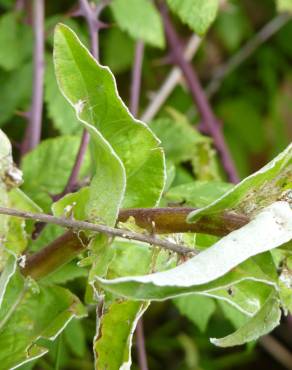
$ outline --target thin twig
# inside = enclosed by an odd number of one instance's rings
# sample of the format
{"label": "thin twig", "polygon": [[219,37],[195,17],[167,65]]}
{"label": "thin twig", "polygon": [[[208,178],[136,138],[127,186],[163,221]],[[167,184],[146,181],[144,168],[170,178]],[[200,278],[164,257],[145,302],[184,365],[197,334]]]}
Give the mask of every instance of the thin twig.
{"label": "thin twig", "polygon": [[135,52],[134,63],[132,71],[131,91],[130,102],[130,110],[134,116],[137,116],[138,112],[140,96],[141,80],[142,69],[144,50],[144,43],[141,41],[137,41],[136,46]]}
{"label": "thin twig", "polygon": [[[207,96],[212,97],[219,89],[225,77],[233,71],[257,50],[257,48],[270,38],[292,19],[290,14],[281,14],[278,15],[270,21],[234,55],[225,63],[217,68],[210,82],[207,86],[205,90]],[[173,67],[161,86],[152,99],[141,116],[141,120],[145,122],[150,122],[156,115],[160,109],[182,78],[182,73],[179,67]],[[201,43],[202,39],[194,34],[189,41],[185,49],[184,55],[186,60],[189,61],[192,59]]]}
{"label": "thin twig", "polygon": [[[141,120],[144,122],[149,122],[153,119],[160,109],[172,92],[181,79],[182,75],[181,69],[177,67],[173,67],[161,86],[158,91],[154,94],[154,98],[150,102],[141,116]],[[197,51],[201,43],[202,39],[198,36],[194,34],[191,37],[184,51],[184,56],[187,61],[189,61],[193,58]]]}
{"label": "thin twig", "polygon": [[289,370],[292,370],[292,353],[286,348],[277,340],[272,336],[271,335],[267,335],[265,336],[264,336],[259,339],[259,343],[264,350],[266,351],[275,359],[285,368]]}
{"label": "thin twig", "polygon": [[151,245],[155,245],[168,250],[181,254],[194,254],[196,253],[194,249],[189,248],[170,242],[166,240],[157,239],[156,237],[141,234],[122,229],[114,228],[103,225],[90,223],[85,221],[81,221],[73,220],[61,217],[57,217],[46,214],[40,214],[22,211],[17,210],[8,208],[0,207],[0,214],[44,222],[49,224],[53,224],[58,225],[62,227],[72,229],[77,231],[84,230],[92,231],[92,232],[105,234],[111,236],[124,238],[124,239],[140,241]]}
{"label": "thin twig", "polygon": [[204,130],[213,138],[214,144],[218,151],[222,161],[222,164],[228,177],[231,182],[238,183],[239,178],[228,148],[225,142],[224,137],[219,124],[211,108],[195,71],[190,64],[184,58],[180,40],[173,26],[165,3],[160,3],[160,9],[164,23],[166,35],[175,62],[181,69],[192,96],[200,113],[204,126]]}
{"label": "thin twig", "polygon": [[235,54],[225,63],[217,68],[216,69],[213,76],[211,82],[207,86],[205,90],[208,97],[212,96],[217,92],[221,85],[224,78],[232,72],[241,64],[250,57],[250,55],[256,51],[258,47],[268,40],[286,24],[291,20],[291,14],[279,14],[265,25],[256,35],[252,38]]}
{"label": "thin twig", "polygon": [[[133,217],[137,225],[151,232],[155,227],[155,233],[162,233],[185,232],[189,231],[223,236],[245,225],[250,220],[245,216],[226,212],[220,217],[210,218],[204,215],[198,222],[191,224],[186,224],[186,215],[195,208],[174,208],[149,208],[125,209],[120,211],[119,217],[119,221],[126,221],[129,217]],[[27,257],[25,266],[23,273],[37,279],[47,275],[61,266],[67,263],[77,255],[85,250],[89,242],[88,237],[82,232],[73,229],[67,232],[36,253]]]}
{"label": "thin twig", "polygon": [[147,353],[146,355],[145,342],[144,332],[143,321],[141,317],[137,324],[136,331],[136,335],[138,351],[138,357],[139,369],[142,370],[148,370]]}
{"label": "thin twig", "polygon": [[54,197],[55,202],[56,201],[68,193],[71,192],[75,185],[77,181],[79,172],[82,165],[83,159],[86,152],[90,137],[88,132],[84,128],[83,132],[79,147],[71,173],[68,180],[63,192]]}
{"label": "thin twig", "polygon": [[42,121],[43,99],[44,70],[44,0],[34,0],[33,5],[33,10],[34,14],[33,19],[33,26],[35,38],[34,45],[34,60],[33,83],[33,89],[32,104],[29,116],[29,120],[24,139],[22,147],[22,155],[32,150],[39,144],[41,136]]}

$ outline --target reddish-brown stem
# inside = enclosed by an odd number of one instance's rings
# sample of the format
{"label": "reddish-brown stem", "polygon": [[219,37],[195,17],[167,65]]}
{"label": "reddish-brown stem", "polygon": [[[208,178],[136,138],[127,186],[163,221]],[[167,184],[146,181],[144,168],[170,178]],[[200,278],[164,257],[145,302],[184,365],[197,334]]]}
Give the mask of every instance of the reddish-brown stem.
{"label": "reddish-brown stem", "polygon": [[136,224],[140,227],[151,233],[154,229],[156,234],[181,233],[187,232],[202,233],[218,236],[224,236],[230,233],[230,232],[243,226],[249,222],[248,216],[228,212],[224,212],[215,216],[204,216],[194,223],[187,223],[186,218],[189,213],[195,210],[194,208],[182,207],[167,207],[165,208],[146,208],[124,209],[120,210],[118,219],[120,222],[124,222],[130,217],[134,218]]}
{"label": "reddish-brown stem", "polygon": [[22,270],[22,273],[27,276],[31,276],[33,279],[37,280],[49,274],[57,269],[71,260],[82,251],[84,250],[88,242],[88,241],[82,232],[78,234],[71,231],[69,231],[53,241],[53,242],[38,252],[32,255],[27,257],[25,262],[25,266]]}
{"label": "reddish-brown stem", "polygon": [[225,141],[219,124],[212,110],[196,73],[189,62],[183,57],[183,49],[180,40],[172,23],[166,6],[164,2],[160,2],[159,5],[164,22],[165,32],[172,55],[175,62],[181,70],[188,86],[191,94],[201,116],[204,127],[204,131],[208,133],[213,138],[214,144],[217,149],[222,161],[222,164],[230,181],[236,183],[239,181],[236,169]]}
{"label": "reddish-brown stem", "polygon": [[[249,220],[247,216],[224,212],[222,215],[204,217],[192,224],[187,224],[185,220],[188,213],[194,210],[193,208],[164,208],[144,209],[127,209],[120,212],[119,221],[125,221],[132,216],[137,224],[153,232],[153,227],[156,233],[163,233],[184,232],[188,231],[202,233],[208,233],[220,236],[224,235],[245,225]],[[0,214],[9,215],[26,219],[38,220],[42,222],[55,224],[75,231],[86,230],[103,233],[132,240],[137,240],[164,248],[182,254],[191,255],[195,253],[194,249],[190,249],[149,235],[134,233],[127,230],[112,228],[102,225],[92,224],[87,222],[55,217],[50,215],[42,214],[38,214],[0,207]],[[25,270],[29,276],[30,271],[37,271],[32,273],[39,276],[44,276],[72,259],[78,253],[86,248],[87,242],[85,237],[80,238],[77,234],[69,231],[46,247],[27,259]]]}
{"label": "reddish-brown stem", "polygon": [[42,119],[43,101],[43,92],[44,70],[44,0],[34,0],[33,5],[33,26],[35,38],[34,45],[34,59],[33,82],[33,92],[31,109],[29,115],[29,120],[22,146],[22,155],[32,150],[39,144],[41,136]]}

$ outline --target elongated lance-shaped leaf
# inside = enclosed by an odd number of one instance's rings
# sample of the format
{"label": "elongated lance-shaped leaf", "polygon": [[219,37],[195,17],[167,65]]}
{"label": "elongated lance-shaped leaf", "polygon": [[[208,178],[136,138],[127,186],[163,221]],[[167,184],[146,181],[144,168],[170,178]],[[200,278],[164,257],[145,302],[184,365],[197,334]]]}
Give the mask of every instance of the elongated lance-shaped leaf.
{"label": "elongated lance-shaped leaf", "polygon": [[273,330],[277,325],[278,327],[280,321],[281,315],[280,305],[279,301],[274,293],[272,293],[260,310],[241,327],[233,333],[223,338],[218,339],[214,338],[211,339],[211,342],[216,345],[222,347],[229,347],[243,344],[257,339]]}
{"label": "elongated lance-shaped leaf", "polygon": [[127,277],[111,280],[97,279],[104,288],[121,295],[134,298],[145,299],[153,298],[160,299],[181,294],[187,292],[194,292],[203,285],[211,282],[216,283],[217,279],[222,277],[244,261],[260,253],[270,250],[279,246],[292,239],[292,210],[287,202],[281,201],[273,204],[266,208],[261,212],[247,225],[231,233],[216,243],[211,247],[177,267],[166,271],[138,277]]}
{"label": "elongated lance-shaped leaf", "polygon": [[225,211],[228,211],[247,215],[252,217],[265,207],[279,200],[284,200],[291,201],[292,177],[292,143],[287,148],[269,163],[261,169],[250,176],[246,178],[211,204],[197,211],[192,212],[188,217],[188,222],[193,222],[205,215],[213,215],[215,218]]}
{"label": "elongated lance-shaped leaf", "polygon": [[107,311],[100,320],[99,325],[99,333],[97,338],[95,338],[94,348],[96,360],[95,365],[96,370],[102,369],[115,370],[130,370],[131,366],[131,349],[134,332],[139,319],[148,307],[148,303],[143,303],[132,301],[124,301],[120,302],[115,302],[110,305]]}
{"label": "elongated lance-shaped leaf", "polygon": [[84,308],[76,296],[65,289],[57,286],[43,287],[27,280],[17,271],[9,283],[6,290],[0,310],[0,340],[1,348],[5,348],[5,351],[0,351],[1,368],[6,369],[12,369],[43,355],[48,351],[47,348],[38,345],[38,339],[42,338],[54,340],[57,336],[66,326],[73,317],[82,317],[86,314]]}
{"label": "elongated lance-shaped leaf", "polygon": [[[95,127],[102,136],[111,146],[123,163],[126,169],[127,183],[126,192],[123,207],[151,207],[158,203],[164,186],[165,176],[164,156],[162,150],[159,146],[159,141],[147,126],[133,117],[118,95],[115,79],[108,68],[100,65],[91,55],[87,49],[83,46],[75,34],[67,26],[59,25],[55,32],[55,40],[54,59],[57,78],[61,89],[66,98],[77,110],[80,120]],[[148,187],[149,179],[151,179],[151,183]],[[101,158],[99,153],[97,160]]]}
{"label": "elongated lance-shaped leaf", "polygon": [[[89,131],[93,148],[95,167],[95,175],[92,180],[89,192],[89,197],[87,205],[87,217],[91,220],[97,220],[113,226],[124,195],[126,180],[124,167],[121,161],[111,146],[101,133],[93,126],[92,113],[89,108],[85,108],[85,102],[91,98],[90,92],[84,89],[84,83],[83,79],[79,80],[76,76],[82,76],[86,69],[75,70],[76,62],[75,58],[82,60],[82,54],[83,48],[79,49],[79,44],[77,40],[72,45],[68,44],[66,37],[67,33],[72,36],[72,32],[66,26],[58,26],[55,31],[54,46],[54,55],[56,74],[61,91],[69,102],[75,109],[77,117],[83,124],[85,128]],[[76,97],[82,95],[84,98],[77,99]],[[71,80],[74,84],[69,84]]]}

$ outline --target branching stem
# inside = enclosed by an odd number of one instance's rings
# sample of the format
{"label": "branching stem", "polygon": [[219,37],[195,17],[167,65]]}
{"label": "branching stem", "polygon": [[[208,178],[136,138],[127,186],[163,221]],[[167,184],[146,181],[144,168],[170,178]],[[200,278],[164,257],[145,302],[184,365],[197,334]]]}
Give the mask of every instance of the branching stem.
{"label": "branching stem", "polygon": [[191,64],[186,61],[183,55],[183,51],[180,40],[173,26],[165,3],[160,3],[159,5],[164,22],[165,30],[171,52],[175,62],[179,66],[188,85],[190,92],[199,111],[204,125],[204,130],[213,138],[214,144],[217,149],[222,161],[222,164],[230,181],[236,183],[239,181],[238,175],[229,151],[224,139],[219,123],[214,115],[197,75]]}
{"label": "branching stem", "polygon": [[44,222],[49,224],[53,224],[58,225],[62,227],[72,229],[76,231],[88,230],[97,233],[102,233],[111,236],[115,237],[119,237],[130,240],[134,240],[139,241],[164,248],[177,253],[184,254],[193,254],[195,253],[194,249],[187,248],[183,246],[170,242],[166,240],[159,239],[153,236],[145,235],[130,231],[116,228],[109,227],[104,225],[90,223],[90,222],[74,220],[62,217],[57,217],[46,214],[39,214],[1,207],[0,208],[0,214],[6,215]]}
{"label": "branching stem", "polygon": [[[140,241],[167,249],[183,255],[192,255],[197,251],[155,237],[142,234],[135,233],[125,230],[90,223],[82,221],[77,221],[65,218],[60,218],[44,214],[38,214],[0,207],[0,214],[29,219],[55,224],[70,229],[70,230],[36,253],[28,257],[25,266],[24,273],[37,279],[45,276],[71,260],[78,254],[86,249],[89,242],[88,237],[81,231],[86,230],[104,233],[111,236],[116,236],[127,239]],[[185,220],[187,214],[195,209],[191,208],[161,208],[147,209],[131,209],[121,210],[119,216],[119,221],[126,221],[129,217],[133,217],[138,225],[152,231],[155,227],[155,233],[178,232],[184,232],[188,231],[205,233],[209,233],[220,236],[224,235],[245,225],[249,220],[246,216],[227,213],[216,219],[205,217],[193,224],[187,224]],[[175,226],[175,220],[177,220],[177,224]]]}

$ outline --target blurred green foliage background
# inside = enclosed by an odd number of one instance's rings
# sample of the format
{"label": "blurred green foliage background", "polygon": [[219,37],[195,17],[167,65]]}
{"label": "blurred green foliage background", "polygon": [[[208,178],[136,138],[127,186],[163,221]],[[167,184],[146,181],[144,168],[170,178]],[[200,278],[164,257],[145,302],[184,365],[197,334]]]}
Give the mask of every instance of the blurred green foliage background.
{"label": "blurred green foliage background", "polygon": [[[211,98],[211,104],[221,122],[225,136],[241,178],[243,178],[259,168],[287,146],[292,137],[292,23],[290,20],[274,35],[260,46],[233,71],[225,76],[219,88]],[[204,297],[196,297],[190,305],[180,302],[153,303],[144,320],[149,369],[209,370],[230,369],[281,369],[281,365],[260,345],[250,344],[246,347],[223,351],[210,344],[208,338],[224,336],[241,324],[241,318],[231,307]],[[17,11],[19,2],[11,0],[0,0],[0,126],[13,142],[15,159],[19,159],[19,150],[27,122],[26,115],[30,107],[32,90],[33,38],[31,23],[31,1],[24,2],[24,9]],[[274,0],[229,0],[222,4],[216,20],[203,40],[199,50],[192,62],[198,72],[203,85],[207,87],[215,78],[218,71],[256,35],[262,27],[278,15]],[[81,130],[72,111],[58,90],[52,64],[52,38],[54,27],[60,20],[73,28],[84,43],[88,45],[88,32],[84,20],[79,17],[71,17],[77,2],[70,0],[48,0],[46,4],[46,46],[45,95],[42,138],[47,139],[62,135],[76,135]],[[186,125],[199,125],[199,119],[195,107],[184,82],[180,82],[169,97],[151,127],[163,141],[169,161],[169,173],[173,164],[176,168],[173,184],[178,185],[191,181],[195,176],[188,161],[194,157],[189,149],[198,138],[186,130],[184,138],[189,137],[189,142],[184,141],[174,146],[180,131],[163,131],[168,120],[187,120]],[[91,341],[95,330],[94,307],[89,318],[81,322],[73,321],[57,341],[50,345],[52,349],[48,355],[20,369],[92,369]],[[119,92],[125,103],[129,102],[130,80],[135,41],[119,28],[110,9],[106,9],[101,18],[111,26],[100,32],[100,62],[110,67],[116,77]],[[143,68],[140,114],[146,108],[154,92],[158,90],[172,66],[165,62],[167,54],[165,49],[146,46]],[[283,345],[292,350],[291,322],[286,321],[280,326],[274,334]],[[80,275],[66,283],[77,295],[83,296],[84,276]],[[187,40],[192,32],[174,17],[178,30],[183,40]],[[49,227],[38,243],[43,243],[59,232]],[[181,201],[173,190],[168,195],[170,201]],[[62,155],[68,159],[70,149]],[[71,148],[78,143],[72,138]],[[59,154],[54,165],[58,166]],[[138,368],[135,361],[133,369]]]}

